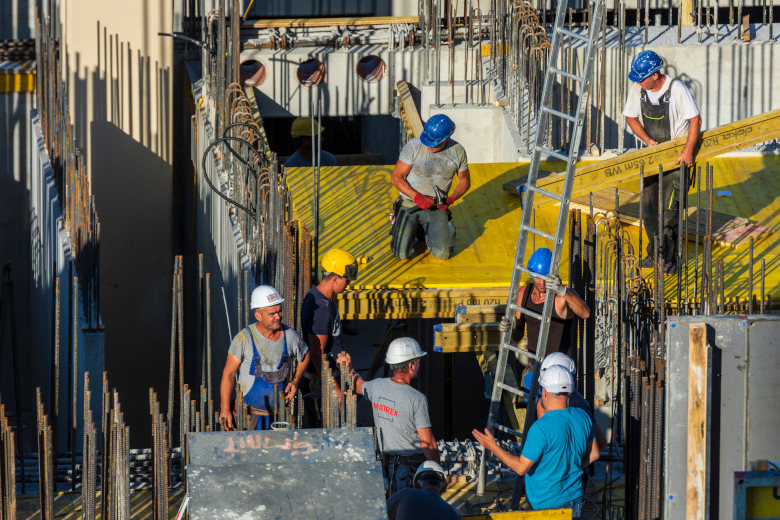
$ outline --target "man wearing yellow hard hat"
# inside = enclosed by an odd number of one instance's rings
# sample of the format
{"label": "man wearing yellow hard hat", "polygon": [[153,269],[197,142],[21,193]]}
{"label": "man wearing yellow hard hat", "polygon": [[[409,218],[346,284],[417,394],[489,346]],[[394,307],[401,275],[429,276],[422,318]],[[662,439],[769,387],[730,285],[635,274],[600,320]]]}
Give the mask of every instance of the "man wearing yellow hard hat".
{"label": "man wearing yellow hard hat", "polygon": [[[324,254],[321,261],[322,277],[318,285],[310,289],[306,295],[302,304],[302,337],[309,345],[313,362],[308,367],[306,377],[308,381],[316,381],[320,378],[323,352],[327,357],[336,381],[339,381],[337,355],[344,350],[342,324],[337,306],[333,300],[335,295],[343,292],[349,284],[357,279],[358,267],[356,258],[345,250],[333,249]],[[304,405],[304,428],[320,427],[321,422],[314,411],[314,402]],[[305,396],[308,391],[318,391],[313,383],[314,388],[301,389]],[[340,384],[334,386],[340,392]]]}
{"label": "man wearing yellow hard hat", "polygon": [[322,139],[321,135],[325,128],[321,126],[315,120],[313,124],[311,117],[300,117],[295,119],[292,125],[291,135],[295,140],[298,149],[285,161],[284,165],[286,168],[297,167],[311,167],[313,154],[312,149],[312,134],[318,135],[317,147],[320,151],[320,166],[338,166],[336,159],[332,154],[321,149],[322,143]]}

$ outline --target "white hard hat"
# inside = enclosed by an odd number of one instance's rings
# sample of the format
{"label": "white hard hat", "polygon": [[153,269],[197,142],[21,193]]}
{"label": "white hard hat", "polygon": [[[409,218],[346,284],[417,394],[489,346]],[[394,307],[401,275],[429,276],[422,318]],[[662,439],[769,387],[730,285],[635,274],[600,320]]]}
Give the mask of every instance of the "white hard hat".
{"label": "white hard hat", "polygon": [[552,365],[541,374],[539,380],[540,385],[550,393],[559,394],[571,394],[574,390],[575,383],[572,374],[565,368],[559,365]]}
{"label": "white hard hat", "polygon": [[572,375],[576,374],[576,366],[572,358],[560,352],[555,352],[545,357],[540,368],[542,373],[551,366],[560,366],[569,371]]}
{"label": "white hard hat", "polygon": [[447,479],[446,474],[442,467],[436,461],[426,460],[418,468],[413,478],[413,487],[416,487],[418,481],[424,473],[434,473],[437,477],[444,485],[446,488]]}
{"label": "white hard hat", "polygon": [[385,362],[390,365],[396,365],[411,360],[423,357],[427,354],[421,351],[419,344],[412,338],[405,337],[393,340],[390,344],[385,358]]}
{"label": "white hard hat", "polygon": [[251,309],[257,309],[269,307],[281,304],[284,300],[274,288],[270,286],[259,286],[253,290],[251,297]]}

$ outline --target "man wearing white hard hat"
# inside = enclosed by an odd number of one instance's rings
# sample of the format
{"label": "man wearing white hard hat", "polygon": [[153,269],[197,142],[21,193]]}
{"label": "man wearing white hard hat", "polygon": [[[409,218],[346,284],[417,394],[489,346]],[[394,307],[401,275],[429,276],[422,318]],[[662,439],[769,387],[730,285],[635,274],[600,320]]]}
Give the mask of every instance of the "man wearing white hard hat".
{"label": "man wearing white hard hat", "polygon": [[587,413],[581,409],[567,406],[575,384],[572,374],[565,368],[558,365],[551,365],[540,375],[540,383],[542,387],[541,409],[537,420],[530,428],[520,456],[511,455],[500,447],[489,430],[471,432],[478,442],[519,475],[524,475],[528,502],[534,510],[555,509],[572,509],[572,518],[581,518],[583,499],[582,475],[584,468],[599,458],[600,450],[595,439],[591,420]]}
{"label": "man wearing white hard hat", "polygon": [[[284,300],[272,286],[258,286],[252,293],[250,302],[257,322],[243,329],[234,339],[229,349],[220,387],[221,405],[219,419],[225,429],[233,429],[233,417],[230,402],[237,374],[244,402],[248,407],[256,430],[270,429],[276,398],[275,389],[280,392],[283,388],[285,401],[289,402],[295,396],[309,361],[308,347],[297,332],[282,324],[282,304]],[[291,379],[289,355],[294,355],[298,361],[296,372]]]}
{"label": "man wearing white hard hat", "polygon": [[372,403],[374,421],[378,432],[380,452],[388,457],[388,473],[390,477],[390,495],[406,486],[409,475],[424,460],[440,461],[440,456],[436,442],[432,433],[427,400],[423,394],[410,386],[411,381],[417,376],[420,368],[420,359],[427,354],[421,351],[419,344],[412,338],[405,337],[393,340],[388,347],[385,362],[393,372],[392,378],[378,378],[366,383],[352,367],[350,356],[344,352],[339,355],[338,362],[346,361],[356,391]]}
{"label": "man wearing white hard hat", "polygon": [[460,512],[440,497],[447,488],[447,481],[446,474],[443,469],[438,463],[429,460],[421,464],[414,475],[412,487],[403,489],[391,496],[387,502],[388,520],[458,520],[462,518]]}

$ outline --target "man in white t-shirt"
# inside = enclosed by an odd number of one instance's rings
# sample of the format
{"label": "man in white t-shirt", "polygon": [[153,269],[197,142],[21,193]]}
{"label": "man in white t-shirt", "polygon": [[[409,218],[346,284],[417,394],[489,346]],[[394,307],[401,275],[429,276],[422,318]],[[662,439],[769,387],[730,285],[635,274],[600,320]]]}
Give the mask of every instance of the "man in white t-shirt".
{"label": "man in white t-shirt", "polygon": [[[634,82],[630,90],[624,111],[629,126],[637,138],[641,139],[648,147],[687,135],[687,141],[684,149],[674,164],[693,165],[693,152],[699,136],[702,121],[695,101],[689,89],[680,81],[659,72],[665,63],[654,51],[642,51],[632,61],[629,79]],[[643,269],[654,269],[654,235],[661,234],[665,274],[670,275],[676,272],[678,212],[680,183],[680,168],[664,173],[664,214],[663,231],[659,231],[658,214],[658,174],[645,177],[641,201],[648,239],[647,256],[641,263]]]}

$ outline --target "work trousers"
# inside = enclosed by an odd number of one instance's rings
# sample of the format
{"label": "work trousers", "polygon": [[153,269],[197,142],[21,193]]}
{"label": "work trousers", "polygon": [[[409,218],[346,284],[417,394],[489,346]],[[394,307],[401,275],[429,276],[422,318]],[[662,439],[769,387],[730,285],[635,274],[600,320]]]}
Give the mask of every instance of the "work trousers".
{"label": "work trousers", "polygon": [[[678,243],[680,180],[681,170],[677,169],[664,174],[663,181],[663,229],[660,234],[662,241],[662,250],[665,264],[676,264]],[[659,177],[657,173],[656,175],[645,177],[643,190],[641,194],[641,200],[643,223],[648,240],[646,251],[649,257],[653,257],[655,253],[654,236],[659,233],[659,224],[658,220],[659,208]]]}
{"label": "work trousers", "polygon": [[451,257],[451,234],[449,224],[449,211],[440,209],[422,210],[416,206],[411,208],[399,204],[392,230],[391,252],[399,259],[404,260],[411,258],[419,228],[423,230],[427,247],[433,256],[439,259],[446,260]]}

